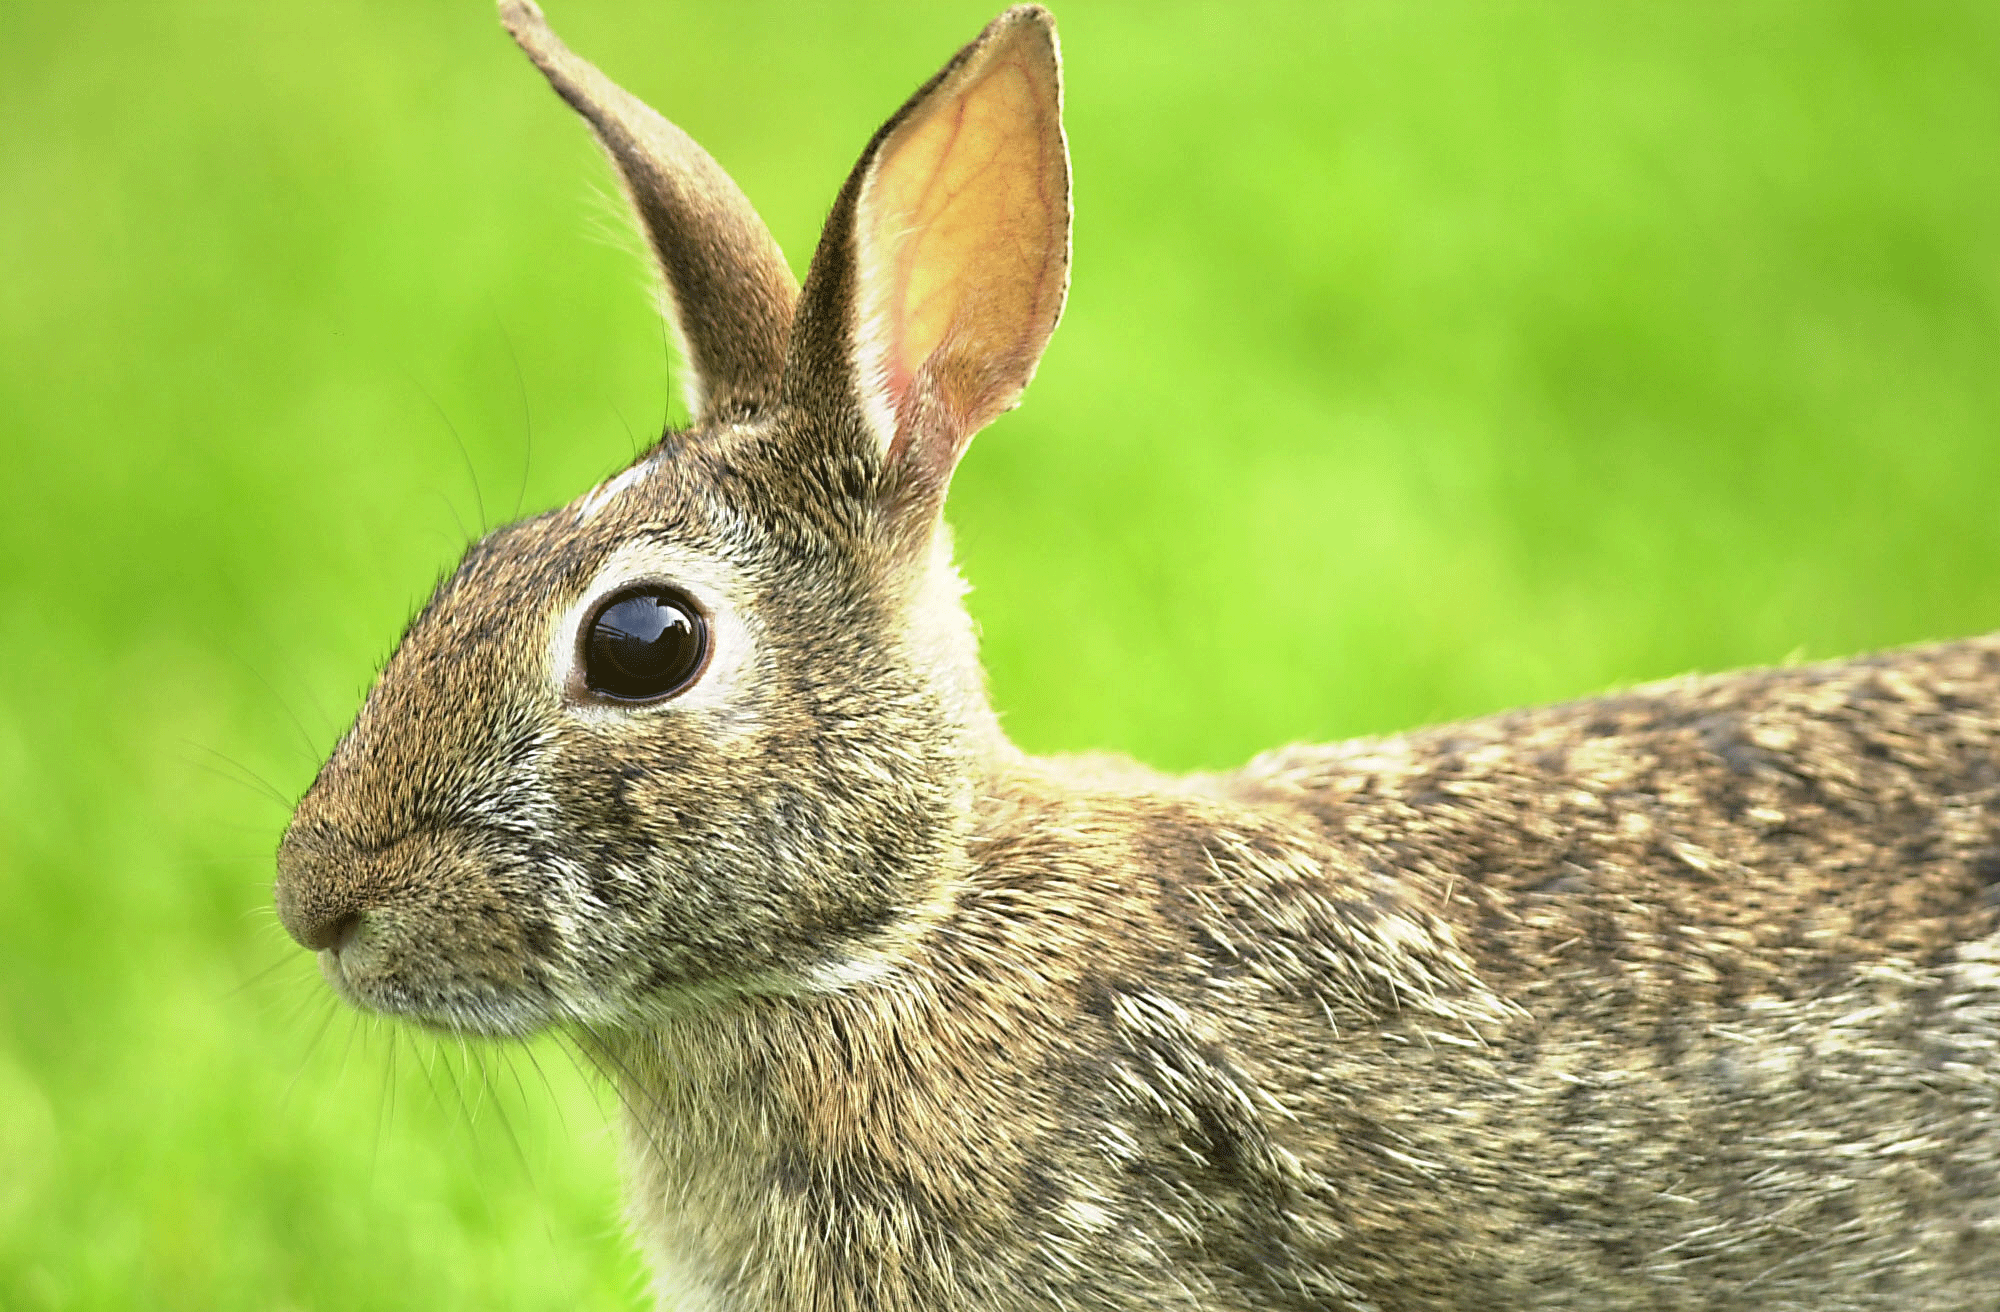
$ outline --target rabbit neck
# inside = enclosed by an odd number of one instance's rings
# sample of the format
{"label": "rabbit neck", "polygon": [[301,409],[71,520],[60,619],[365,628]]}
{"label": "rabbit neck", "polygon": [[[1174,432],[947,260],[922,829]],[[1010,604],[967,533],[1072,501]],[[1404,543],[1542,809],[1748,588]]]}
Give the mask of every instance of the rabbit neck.
{"label": "rabbit neck", "polygon": [[970,588],[954,564],[952,535],[940,521],[905,597],[907,634],[913,653],[941,694],[975,778],[1019,769],[1023,756],[1006,736],[988,695],[984,670],[980,660],[976,627],[963,601]]}
{"label": "rabbit neck", "polygon": [[1123,1085],[1103,1075],[1101,1029],[1121,1024],[1113,999],[1130,990],[1148,1012],[1131,1023],[1174,1025],[1173,981],[1148,981],[1217,855],[1252,831],[1273,852],[1320,844],[1310,825],[1282,810],[1231,796],[1226,779],[1168,781],[1130,763],[1100,760],[1041,761],[1019,757],[986,779],[965,840],[964,856],[885,970],[840,988],[722,997],[620,1038],[604,1060],[625,1106],[633,1226],[654,1256],[669,1305],[737,1311],[844,1306],[1008,1308],[1050,1305],[1031,1291],[1059,1285],[1069,1260],[1112,1223],[1123,1119],[1113,1103]]}

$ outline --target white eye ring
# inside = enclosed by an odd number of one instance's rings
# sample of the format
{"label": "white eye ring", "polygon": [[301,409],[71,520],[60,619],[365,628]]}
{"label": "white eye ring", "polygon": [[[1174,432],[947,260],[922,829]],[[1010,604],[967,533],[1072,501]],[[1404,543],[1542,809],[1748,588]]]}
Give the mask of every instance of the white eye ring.
{"label": "white eye ring", "polygon": [[[748,593],[737,571],[715,558],[666,541],[646,539],[627,543],[611,554],[576,600],[555,617],[547,646],[548,676],[555,693],[570,713],[590,721],[693,711],[723,712],[723,719],[747,728],[751,715],[749,700],[741,695],[743,680],[758,646],[744,618]],[[606,604],[621,593],[650,588],[668,589],[685,597],[706,624],[706,650],[693,679],[676,693],[650,700],[618,700],[590,690],[585,675],[586,631]]]}

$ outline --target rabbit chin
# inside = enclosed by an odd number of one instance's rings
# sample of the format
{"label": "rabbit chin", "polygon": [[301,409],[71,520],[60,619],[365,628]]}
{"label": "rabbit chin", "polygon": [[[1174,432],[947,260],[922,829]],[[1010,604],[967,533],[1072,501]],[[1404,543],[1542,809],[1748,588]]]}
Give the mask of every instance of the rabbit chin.
{"label": "rabbit chin", "polygon": [[356,1008],[400,1018],[437,1032],[525,1039],[559,1021],[574,1018],[545,988],[527,981],[505,981],[460,975],[440,980],[413,964],[395,945],[366,925],[342,947],[323,949],[316,954],[322,974],[339,995]]}

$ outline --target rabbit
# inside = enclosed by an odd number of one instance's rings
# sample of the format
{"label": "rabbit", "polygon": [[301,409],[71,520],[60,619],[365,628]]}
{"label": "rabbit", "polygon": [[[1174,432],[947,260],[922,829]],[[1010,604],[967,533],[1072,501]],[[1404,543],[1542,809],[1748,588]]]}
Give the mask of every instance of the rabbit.
{"label": "rabbit", "polygon": [[567,1028],[622,1095],[629,1218],[664,1307],[742,1312],[1087,1309],[1987,1309],[2000,1301],[2000,637],[1825,664],[1698,678],[1386,738],[1275,750],[1233,772],[1174,779],[1115,758],[1032,759],[1009,743],[989,702],[941,508],[967,441],[1026,388],[1060,315],[1069,279],[1069,180],[1054,20],[1034,5],[1002,13],[877,131],[836,198],[801,290],[742,192],[694,142],[566,49],[529,0],[501,0],[503,25],[607,150],[653,251],[685,361],[691,423],[570,504],[487,534],[417,615],[292,817],[276,857],[278,914],[346,1000],[449,1033],[510,1037]]}

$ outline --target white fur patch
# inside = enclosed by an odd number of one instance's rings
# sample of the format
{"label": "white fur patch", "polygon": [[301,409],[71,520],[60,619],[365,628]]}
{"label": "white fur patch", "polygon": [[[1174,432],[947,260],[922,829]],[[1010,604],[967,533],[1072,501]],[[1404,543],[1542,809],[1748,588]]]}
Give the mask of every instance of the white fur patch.
{"label": "white fur patch", "polygon": [[857,203],[855,228],[857,245],[856,296],[852,368],[863,414],[885,457],[894,443],[897,422],[890,386],[889,366],[892,328],[889,318],[889,294],[880,281],[892,271],[883,267],[893,260],[894,251],[876,251],[873,188],[864,187]]}
{"label": "white fur patch", "polygon": [[733,1305],[713,1283],[677,1254],[649,1244],[656,1306],[663,1312],[729,1312]]}
{"label": "white fur patch", "polygon": [[838,992],[879,982],[888,978],[895,970],[890,962],[877,955],[845,957],[814,966],[806,975],[804,981],[808,990],[815,992]]}
{"label": "white fur patch", "polygon": [[1087,1232],[1101,1232],[1111,1228],[1113,1220],[1112,1214],[1104,1207],[1094,1202],[1081,1199],[1070,1199],[1063,1204],[1059,1210],[1065,1220],[1077,1229]]}
{"label": "white fur patch", "polygon": [[580,525],[590,522],[615,498],[651,473],[660,457],[656,454],[604,481],[576,500],[573,512],[574,522]]}

